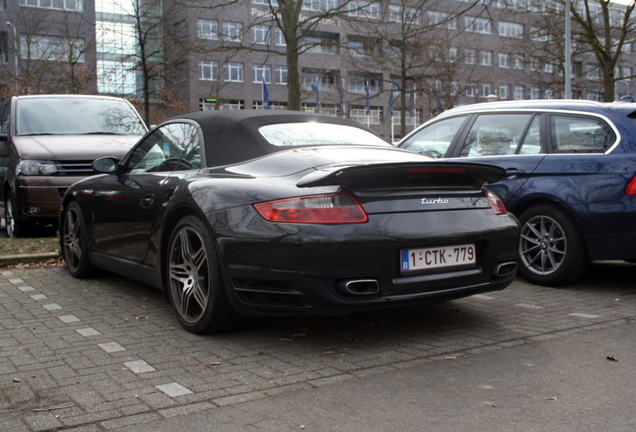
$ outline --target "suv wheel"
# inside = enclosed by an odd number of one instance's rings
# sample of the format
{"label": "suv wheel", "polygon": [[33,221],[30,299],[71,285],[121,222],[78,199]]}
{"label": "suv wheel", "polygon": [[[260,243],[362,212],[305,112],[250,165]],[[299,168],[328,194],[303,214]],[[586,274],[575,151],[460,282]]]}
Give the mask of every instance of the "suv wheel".
{"label": "suv wheel", "polygon": [[555,286],[563,285],[572,282],[582,276],[587,267],[588,259],[584,241],[572,217],[559,207],[549,204],[541,204],[529,208],[520,215],[521,235],[519,246],[519,254],[520,260],[519,273],[530,282],[540,285]]}
{"label": "suv wheel", "polygon": [[18,220],[18,208],[15,200],[15,196],[13,192],[8,192],[7,199],[5,205],[5,220],[7,237],[12,238],[17,238],[26,237],[29,235],[32,228],[32,224]]}

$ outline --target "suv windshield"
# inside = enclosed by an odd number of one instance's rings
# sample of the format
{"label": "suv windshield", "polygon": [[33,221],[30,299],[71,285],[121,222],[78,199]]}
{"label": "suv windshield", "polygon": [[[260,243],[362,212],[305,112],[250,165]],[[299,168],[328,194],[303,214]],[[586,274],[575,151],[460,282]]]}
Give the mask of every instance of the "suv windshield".
{"label": "suv windshield", "polygon": [[17,135],[50,135],[108,134],[125,135],[141,135],[145,134],[145,128],[140,118],[128,102],[121,100],[103,98],[69,97],[47,97],[45,98],[27,98],[18,100],[17,104],[16,131]]}

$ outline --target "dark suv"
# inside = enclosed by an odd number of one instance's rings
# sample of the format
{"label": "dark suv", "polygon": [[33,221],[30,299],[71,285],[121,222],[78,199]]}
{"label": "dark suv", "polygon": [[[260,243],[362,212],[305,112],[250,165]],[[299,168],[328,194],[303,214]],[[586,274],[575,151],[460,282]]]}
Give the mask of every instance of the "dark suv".
{"label": "dark suv", "polygon": [[1,194],[0,205],[4,206],[4,213],[8,237],[20,237],[33,235],[36,226],[56,223],[63,194],[70,185],[83,178],[94,174],[91,165],[94,159],[104,156],[122,157],[147,130],[135,108],[127,100],[111,97],[75,95],[13,96],[0,104],[0,174]]}
{"label": "dark suv", "polygon": [[521,225],[519,249],[519,273],[532,282],[545,285],[559,285],[571,282],[582,275],[589,261],[618,259],[632,261],[636,258],[636,104],[623,102],[607,103],[565,100],[544,100],[476,104],[453,109],[424,124],[404,139],[398,147],[437,158],[462,158],[467,161],[490,163],[506,168],[507,176],[502,180],[489,186],[504,202],[508,210],[519,217]]}

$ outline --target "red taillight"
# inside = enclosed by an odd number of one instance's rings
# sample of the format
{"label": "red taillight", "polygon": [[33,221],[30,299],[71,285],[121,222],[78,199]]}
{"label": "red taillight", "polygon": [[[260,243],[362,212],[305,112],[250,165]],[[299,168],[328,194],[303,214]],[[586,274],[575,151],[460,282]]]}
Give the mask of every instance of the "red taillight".
{"label": "red taillight", "polygon": [[351,196],[347,194],[332,194],[328,195],[319,195],[286,199],[254,204],[255,208],[264,219],[273,222],[306,223],[359,223],[366,222],[368,218],[359,203]]}
{"label": "red taillight", "polygon": [[635,175],[628,184],[625,190],[625,194],[628,195],[636,195],[636,175]]}
{"label": "red taillight", "polygon": [[508,213],[503,202],[497,195],[486,189],[482,189],[482,191],[487,198],[491,207],[495,214],[499,215]]}

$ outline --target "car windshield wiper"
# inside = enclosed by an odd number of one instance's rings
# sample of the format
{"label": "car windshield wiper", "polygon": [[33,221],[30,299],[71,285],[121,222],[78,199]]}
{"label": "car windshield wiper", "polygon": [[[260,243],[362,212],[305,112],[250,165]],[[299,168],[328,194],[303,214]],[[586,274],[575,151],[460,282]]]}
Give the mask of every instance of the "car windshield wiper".
{"label": "car windshield wiper", "polygon": [[36,132],[32,133],[18,134],[18,136],[33,136],[50,135],[59,135],[55,133],[39,132]]}
{"label": "car windshield wiper", "polygon": [[123,135],[122,133],[112,132],[98,131],[95,131],[91,132],[84,132],[77,134],[80,135]]}

